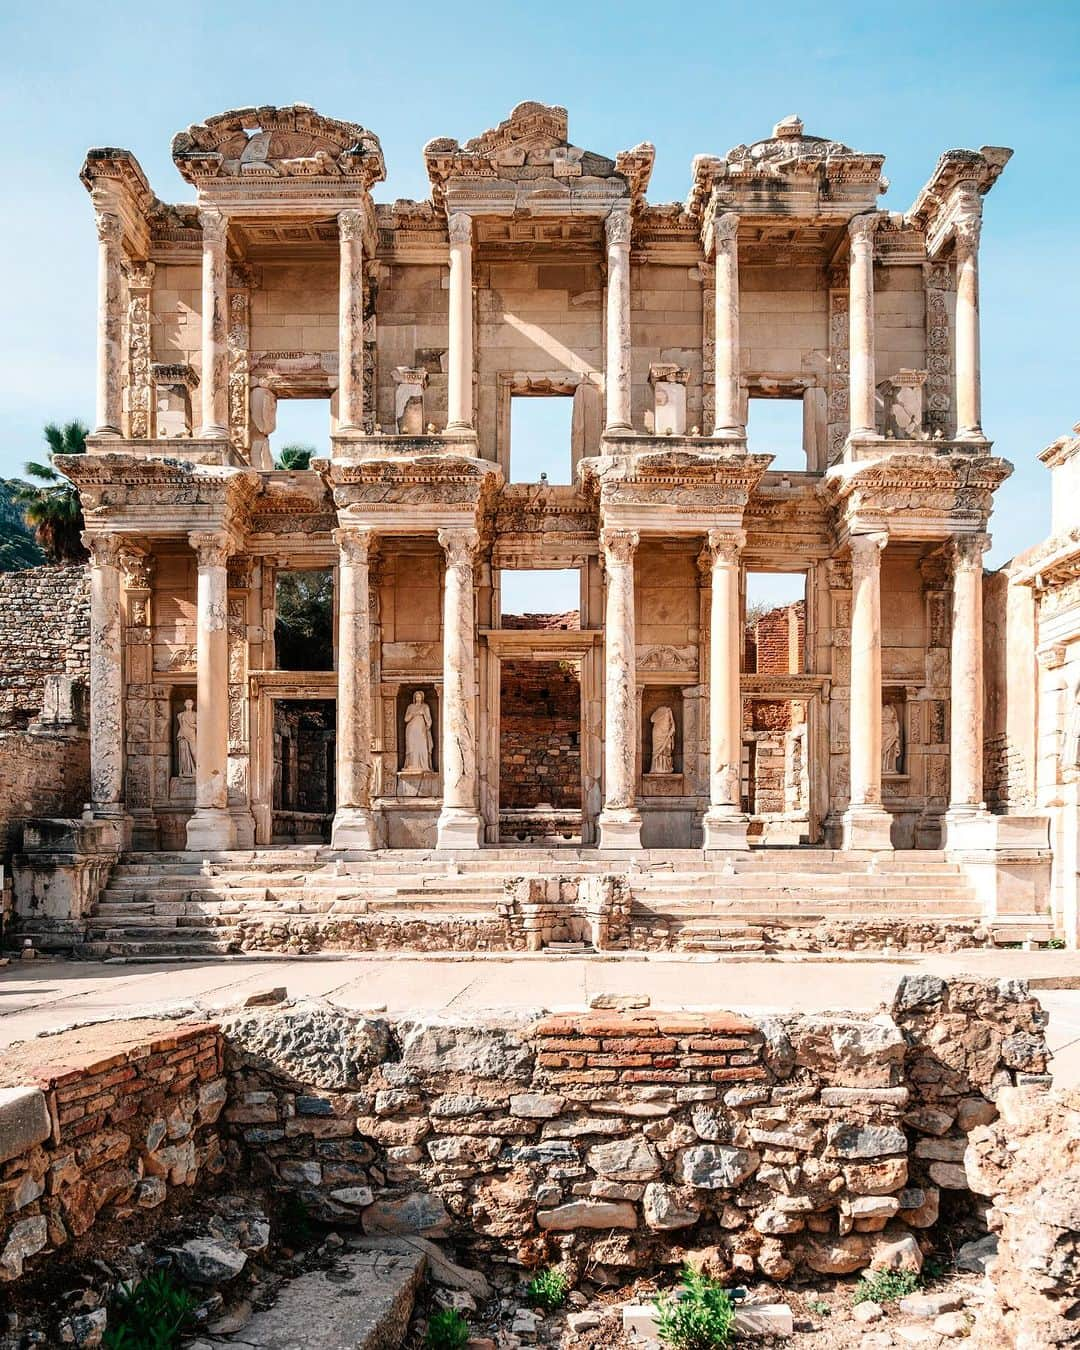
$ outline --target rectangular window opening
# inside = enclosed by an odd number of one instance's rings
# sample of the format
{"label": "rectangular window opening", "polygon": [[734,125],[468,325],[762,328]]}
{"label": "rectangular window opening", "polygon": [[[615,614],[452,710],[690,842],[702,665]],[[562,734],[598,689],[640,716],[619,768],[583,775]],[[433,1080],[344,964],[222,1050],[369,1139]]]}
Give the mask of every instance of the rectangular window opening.
{"label": "rectangular window opening", "polygon": [[573,398],[568,395],[514,395],[510,401],[510,433],[509,482],[528,484],[544,482],[554,485],[568,485],[573,482],[572,449]]}
{"label": "rectangular window opening", "polygon": [[577,568],[564,570],[500,571],[500,627],[508,629],[529,629],[563,631],[580,629],[580,572]]}
{"label": "rectangular window opening", "polygon": [[773,455],[770,471],[787,471],[800,472],[807,470],[807,456],[804,443],[804,402],[802,397],[763,397],[752,395],[748,398],[747,417],[747,445],[751,452]]}
{"label": "rectangular window opening", "polygon": [[279,571],[276,578],[275,641],[276,668],[282,670],[313,671],[334,669],[334,594],[333,573],[331,569]]}
{"label": "rectangular window opening", "polygon": [[744,651],[743,671],[750,674],[773,675],[797,674],[805,670],[806,573],[747,572],[745,580]]}
{"label": "rectangular window opening", "polygon": [[258,406],[252,407],[253,437],[260,436],[260,426],[269,428],[266,438],[274,468],[307,468],[312,457],[325,457],[329,454],[330,420],[330,402],[327,396],[276,397],[272,393],[267,401],[268,407],[260,425]]}

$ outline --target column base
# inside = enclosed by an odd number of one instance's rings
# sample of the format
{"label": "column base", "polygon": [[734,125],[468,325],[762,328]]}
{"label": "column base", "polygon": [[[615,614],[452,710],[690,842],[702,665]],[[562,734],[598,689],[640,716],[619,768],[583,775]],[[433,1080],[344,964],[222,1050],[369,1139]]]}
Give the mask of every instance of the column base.
{"label": "column base", "polygon": [[950,806],[942,818],[942,848],[950,852],[994,850],[998,847],[997,819],[987,811],[983,803],[976,806]]}
{"label": "column base", "polygon": [[482,845],[483,823],[479,815],[474,811],[465,808],[447,807],[443,806],[437,824],[437,850],[465,850],[480,849]]}
{"label": "column base", "polygon": [[224,427],[212,425],[201,429],[197,438],[201,440],[215,440],[226,439],[229,435],[228,429]]}
{"label": "column base", "polygon": [[[131,849],[134,821],[121,804],[92,804],[91,817],[100,828],[98,834],[100,848],[120,853]],[[84,819],[86,819],[86,812],[84,807]]]}
{"label": "column base", "polygon": [[599,849],[624,850],[641,850],[641,815],[636,808],[618,808],[610,810],[602,810],[598,818],[598,845]]}
{"label": "column base", "polygon": [[715,850],[746,850],[748,846],[748,817],[740,813],[726,814],[710,809],[703,815],[703,846],[706,851]]}
{"label": "column base", "polygon": [[198,808],[188,820],[186,838],[186,847],[188,851],[227,851],[236,848],[236,829],[235,822],[227,809],[215,808]]}
{"label": "column base", "polygon": [[474,456],[479,455],[477,431],[469,424],[448,424],[440,435],[443,440],[450,441],[465,452]]}
{"label": "column base", "polygon": [[891,836],[892,816],[879,806],[857,806],[847,808],[842,817],[842,834],[841,849],[851,851],[891,851],[893,847]]}
{"label": "column base", "polygon": [[331,847],[337,849],[371,851],[377,848],[377,834],[375,821],[371,809],[355,807],[341,807],[336,811],[332,826]]}

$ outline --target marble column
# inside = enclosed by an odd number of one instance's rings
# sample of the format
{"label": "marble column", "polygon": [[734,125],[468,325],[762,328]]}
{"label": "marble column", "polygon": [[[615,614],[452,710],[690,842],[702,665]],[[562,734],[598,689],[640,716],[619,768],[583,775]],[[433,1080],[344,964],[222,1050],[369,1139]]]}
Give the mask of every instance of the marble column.
{"label": "marble column", "polygon": [[124,757],[123,734],[123,625],[121,609],[120,560],[122,541],[120,536],[87,533],[82,538],[90,554],[90,770],[92,806],[96,817],[123,818],[123,775]]}
{"label": "marble column", "polygon": [[476,761],[476,693],[474,566],[479,534],[473,527],[439,529],[438,539],[445,552],[445,568],[443,606],[443,681],[441,715],[441,760],[443,804],[438,823],[437,847],[441,849],[475,849],[481,847],[482,823],[478,808],[478,783]]}
{"label": "marble column", "polygon": [[598,820],[600,848],[637,849],[641,847],[641,815],[636,805],[637,719],[634,558],[640,535],[634,529],[604,527],[599,534],[606,576],[605,627],[604,804]]}
{"label": "marble column", "polygon": [[981,389],[978,251],[981,228],[981,202],[976,196],[971,206],[957,222],[955,229],[956,286],[955,343],[957,439],[980,441],[985,439],[981,424]]}
{"label": "marble column", "polygon": [[605,433],[623,433],[631,430],[631,361],[630,262],[631,222],[629,202],[620,202],[610,210],[605,223],[607,255],[605,394]]}
{"label": "marble column", "polygon": [[97,371],[95,434],[121,436],[122,432],[122,351],[121,338],[122,316],[122,225],[119,215],[98,209],[95,214],[98,239]]}
{"label": "marble column", "polygon": [[747,847],[747,818],[742,809],[741,790],[742,768],[741,626],[740,607],[740,554],[746,538],[743,531],[710,530],[705,551],[711,576],[709,669],[709,763],[710,803],[702,821],[705,849],[739,849]]}
{"label": "marble column", "polygon": [[202,304],[201,423],[200,436],[207,439],[228,437],[227,271],[227,220],[222,212],[210,207],[199,212],[203,241],[202,270]]}
{"label": "marble column", "polygon": [[745,437],[739,383],[740,361],[740,309],[738,255],[739,215],[733,212],[724,212],[714,216],[712,226],[715,267],[715,334],[714,353],[715,413],[713,435],[719,437]]}
{"label": "marble column", "polygon": [[471,432],[473,428],[473,311],[472,256],[473,223],[471,215],[458,211],[451,214],[448,221],[449,243],[449,329],[448,432]]}
{"label": "marble column", "polygon": [[229,707],[228,683],[227,562],[231,547],[229,537],[222,532],[192,532],[188,540],[197,557],[197,672],[195,810],[187,825],[187,849],[195,851],[231,850],[236,844],[236,827],[228,809],[227,774]]}
{"label": "marble column", "polygon": [[341,431],[362,430],[364,418],[364,268],[363,249],[364,213],[358,210],[345,210],[338,214],[339,238],[339,353],[338,426]]}
{"label": "marble column", "polygon": [[885,533],[853,534],[850,539],[852,582],[850,658],[850,705],[849,709],[850,799],[843,817],[843,848],[882,850],[891,848],[891,816],[882,808],[882,697],[880,557],[888,539]]}
{"label": "marble column", "polygon": [[946,832],[962,818],[969,818],[986,813],[983,798],[983,620],[982,590],[983,576],[982,554],[988,546],[987,535],[975,534],[955,537],[951,545],[952,594],[950,672],[950,797],[946,820]]}
{"label": "marble column", "polygon": [[347,526],[333,532],[339,549],[336,759],[336,807],[331,840],[334,848],[371,850],[377,846],[375,825],[371,809],[371,778],[372,703],[371,674],[370,554],[374,536],[369,529]]}
{"label": "marble column", "polygon": [[874,295],[873,261],[874,257],[874,237],[878,222],[876,213],[855,216],[849,223],[849,420],[850,436],[863,438],[876,436],[875,400],[876,396]]}

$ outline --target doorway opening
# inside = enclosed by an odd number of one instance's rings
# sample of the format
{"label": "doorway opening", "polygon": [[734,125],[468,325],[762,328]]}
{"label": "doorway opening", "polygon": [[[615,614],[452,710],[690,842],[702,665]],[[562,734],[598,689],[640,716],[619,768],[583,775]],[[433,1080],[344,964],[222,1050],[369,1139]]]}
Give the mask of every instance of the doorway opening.
{"label": "doorway opening", "polygon": [[276,578],[274,642],[277,669],[295,671],[321,671],[334,669],[334,585],[332,568],[300,570],[279,570]]}
{"label": "doorway opening", "polygon": [[572,429],[574,400],[572,396],[559,394],[511,394],[510,405],[509,483],[567,485],[573,483]]}
{"label": "doorway opening", "polygon": [[750,818],[748,834],[752,842],[771,845],[794,845],[810,843],[808,739],[809,707],[805,699],[762,697],[744,699],[742,794],[744,810]]}
{"label": "doorway opening", "polygon": [[499,795],[500,838],[509,843],[580,844],[582,839],[581,672],[580,660],[502,660],[500,679],[500,750]]}
{"label": "doorway opening", "polygon": [[767,676],[797,674],[805,669],[806,603],[806,573],[760,572],[747,571],[745,579],[745,603],[743,669],[745,673]]}
{"label": "doorway opening", "polygon": [[272,843],[329,843],[336,802],[336,710],[334,700],[274,699],[273,717]]}

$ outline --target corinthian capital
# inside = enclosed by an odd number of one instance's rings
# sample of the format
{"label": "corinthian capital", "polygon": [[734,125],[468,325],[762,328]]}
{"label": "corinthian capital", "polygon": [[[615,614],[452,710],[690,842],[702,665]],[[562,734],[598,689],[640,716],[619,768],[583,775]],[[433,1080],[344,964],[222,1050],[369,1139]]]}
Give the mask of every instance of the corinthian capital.
{"label": "corinthian capital", "polygon": [[982,200],[975,191],[963,193],[961,207],[953,226],[956,251],[959,257],[970,257],[977,253],[980,241],[982,222]]}
{"label": "corinthian capital", "polygon": [[343,241],[362,241],[364,232],[364,213],[358,210],[345,210],[338,213],[339,238]]}
{"label": "corinthian capital", "polygon": [[81,536],[81,541],[90,554],[91,566],[95,568],[106,567],[115,567],[119,565],[124,542],[121,536],[113,534],[101,534],[84,531]]}
{"label": "corinthian capital", "polygon": [[714,204],[707,219],[705,231],[705,249],[717,258],[735,253],[737,245],[740,216],[736,212],[722,210]]}
{"label": "corinthian capital", "polygon": [[202,232],[204,245],[217,246],[225,244],[227,234],[227,218],[221,211],[214,208],[205,208],[199,211],[199,219]]}
{"label": "corinthian capital", "polygon": [[472,566],[479,543],[479,532],[473,527],[438,529],[438,540],[445,553],[447,567]]}
{"label": "corinthian capital", "polygon": [[623,528],[605,527],[600,532],[599,540],[606,567],[631,565],[634,555],[639,543],[640,536],[637,530]]}
{"label": "corinthian capital", "polygon": [[953,573],[982,571],[982,557],[990,544],[989,536],[982,533],[953,536],[948,550]]}
{"label": "corinthian capital", "polygon": [[472,217],[467,212],[457,211],[448,216],[448,232],[450,244],[466,244],[471,242],[473,229]]}
{"label": "corinthian capital", "polygon": [[629,202],[619,202],[612,206],[605,219],[605,231],[608,245],[629,245],[631,241],[631,223]]}
{"label": "corinthian capital", "polygon": [[888,541],[888,534],[882,531],[851,535],[849,541],[853,580],[868,575],[879,567],[880,555]]}
{"label": "corinthian capital", "polygon": [[350,525],[341,527],[333,531],[333,538],[339,549],[342,563],[353,565],[368,563],[372,546],[375,539],[375,532],[368,528]]}
{"label": "corinthian capital", "polygon": [[99,242],[113,244],[119,244],[122,237],[122,223],[119,215],[112,211],[100,209],[95,209],[95,224]]}
{"label": "corinthian capital", "polygon": [[191,532],[188,537],[190,546],[196,553],[198,568],[225,567],[232,550],[231,540],[228,535],[222,532]]}
{"label": "corinthian capital", "polygon": [[707,535],[706,552],[712,568],[738,566],[741,551],[746,541],[746,532],[742,530],[733,530],[711,529]]}
{"label": "corinthian capital", "polygon": [[880,216],[875,212],[855,216],[848,222],[848,229],[851,247],[872,247],[874,236],[878,227]]}

